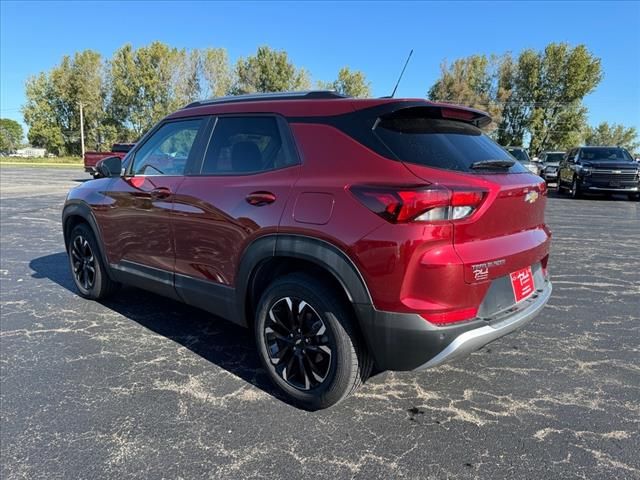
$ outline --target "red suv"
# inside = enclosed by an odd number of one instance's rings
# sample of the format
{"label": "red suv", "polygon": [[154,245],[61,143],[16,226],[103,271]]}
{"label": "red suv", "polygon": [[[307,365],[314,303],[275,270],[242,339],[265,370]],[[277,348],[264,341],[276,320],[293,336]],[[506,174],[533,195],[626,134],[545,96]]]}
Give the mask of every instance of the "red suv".
{"label": "red suv", "polygon": [[326,91],[232,97],[193,103],[162,120],[121,160],[115,157],[104,160],[98,169],[103,178],[89,181],[70,191],[62,215],[65,242],[75,282],[82,297],[101,300],[121,283],[137,286],[201,308],[254,330],[260,360],[273,381],[296,403],[308,409],[327,408],[348,396],[373,370],[420,370],[472,351],[516,329],[539,313],[550,297],[551,287],[547,272],[550,233],[544,221],[546,185],[478,129],[490,121],[485,112],[422,100],[375,99],[357,100]]}

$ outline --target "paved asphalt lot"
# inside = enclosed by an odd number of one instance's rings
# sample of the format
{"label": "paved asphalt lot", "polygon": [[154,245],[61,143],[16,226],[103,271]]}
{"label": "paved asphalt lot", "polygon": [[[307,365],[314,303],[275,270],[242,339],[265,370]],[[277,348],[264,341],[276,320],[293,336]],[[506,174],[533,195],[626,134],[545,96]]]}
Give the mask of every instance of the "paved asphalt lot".
{"label": "paved asphalt lot", "polygon": [[419,373],[385,373],[374,378],[346,402],[325,412],[307,413],[279,400],[260,367],[249,333],[197,310],[132,288],[121,291],[117,299],[102,304],[83,300],[75,294],[62,243],[60,213],[66,190],[87,178],[81,170],[1,167],[1,219],[1,478],[168,478],[459,478],[506,479],[640,478],[640,203],[622,200],[550,198],[547,215],[555,236],[551,266],[555,289],[552,300],[541,316],[522,330],[452,364]]}

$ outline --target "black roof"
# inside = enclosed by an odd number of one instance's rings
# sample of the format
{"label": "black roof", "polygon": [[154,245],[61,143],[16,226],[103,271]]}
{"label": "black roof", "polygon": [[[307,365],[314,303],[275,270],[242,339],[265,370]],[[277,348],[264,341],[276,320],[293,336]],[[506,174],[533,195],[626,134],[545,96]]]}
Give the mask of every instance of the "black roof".
{"label": "black roof", "polygon": [[244,102],[284,100],[335,99],[352,98],[333,91],[325,90],[314,90],[312,91],[274,92],[270,93],[262,93],[217,97],[212,99],[193,102],[183,108],[190,108],[200,106],[218,104]]}

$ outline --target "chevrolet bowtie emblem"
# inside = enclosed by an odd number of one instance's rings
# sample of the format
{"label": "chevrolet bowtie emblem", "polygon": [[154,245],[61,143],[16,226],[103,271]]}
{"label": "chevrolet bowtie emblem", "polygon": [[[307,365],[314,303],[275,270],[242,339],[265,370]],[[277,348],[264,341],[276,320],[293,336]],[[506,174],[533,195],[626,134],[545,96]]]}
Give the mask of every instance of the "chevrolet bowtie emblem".
{"label": "chevrolet bowtie emblem", "polygon": [[538,199],[539,195],[536,191],[531,191],[526,194],[524,200],[526,201],[525,202],[533,204],[537,199]]}

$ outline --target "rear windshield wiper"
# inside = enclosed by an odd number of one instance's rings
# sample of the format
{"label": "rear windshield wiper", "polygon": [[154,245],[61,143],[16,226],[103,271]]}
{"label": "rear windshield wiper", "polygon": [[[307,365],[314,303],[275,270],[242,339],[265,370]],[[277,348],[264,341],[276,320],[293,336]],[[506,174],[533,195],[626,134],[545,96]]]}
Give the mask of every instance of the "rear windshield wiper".
{"label": "rear windshield wiper", "polygon": [[490,159],[486,160],[477,161],[472,163],[469,168],[474,169],[508,169],[514,165],[515,165],[515,161],[507,159]]}

